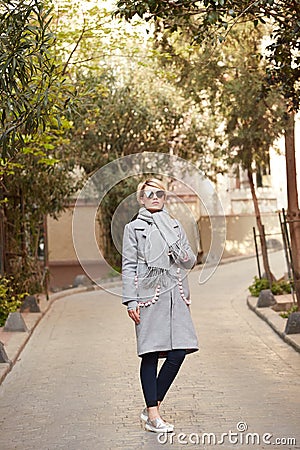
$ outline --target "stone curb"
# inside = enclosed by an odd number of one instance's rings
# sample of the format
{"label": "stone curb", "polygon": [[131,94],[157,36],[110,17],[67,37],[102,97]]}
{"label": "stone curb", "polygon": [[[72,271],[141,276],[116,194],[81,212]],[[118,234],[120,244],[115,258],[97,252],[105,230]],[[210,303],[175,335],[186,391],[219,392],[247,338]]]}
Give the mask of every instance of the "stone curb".
{"label": "stone curb", "polygon": [[[40,313],[21,313],[25,321],[29,331],[23,332],[6,332],[7,336],[9,334],[12,342],[10,342],[5,350],[7,352],[10,363],[0,363],[0,386],[5,378],[12,369],[17,361],[21,353],[31,336],[33,332],[42,319],[50,309],[52,305],[56,300],[79,293],[94,290],[101,290],[105,288],[95,285],[91,285],[89,286],[80,286],[68,289],[55,293],[49,295],[49,300],[46,300],[45,295],[40,295],[40,303],[43,305]],[[119,281],[107,281],[102,284],[107,287],[111,286],[115,286],[121,282]]]}
{"label": "stone curb", "polygon": [[298,352],[300,352],[300,334],[293,334],[287,335],[284,330],[285,330],[287,319],[282,317],[276,312],[269,307],[259,307],[261,308],[256,307],[257,297],[247,296],[247,304],[249,308],[253,311],[271,327],[286,343],[290,345]]}

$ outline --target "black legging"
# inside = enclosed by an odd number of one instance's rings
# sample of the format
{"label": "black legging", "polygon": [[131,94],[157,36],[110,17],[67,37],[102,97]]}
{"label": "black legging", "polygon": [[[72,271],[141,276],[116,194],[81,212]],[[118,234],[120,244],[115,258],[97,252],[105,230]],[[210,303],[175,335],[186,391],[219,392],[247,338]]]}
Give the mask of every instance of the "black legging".
{"label": "black legging", "polygon": [[159,352],[153,352],[142,355],[140,370],[140,377],[144,396],[147,407],[157,406],[158,402],[163,400],[168,390],[176,376],[182,363],[184,360],[186,354],[186,350],[182,349],[167,351],[167,357],[161,368],[157,378],[157,368]]}

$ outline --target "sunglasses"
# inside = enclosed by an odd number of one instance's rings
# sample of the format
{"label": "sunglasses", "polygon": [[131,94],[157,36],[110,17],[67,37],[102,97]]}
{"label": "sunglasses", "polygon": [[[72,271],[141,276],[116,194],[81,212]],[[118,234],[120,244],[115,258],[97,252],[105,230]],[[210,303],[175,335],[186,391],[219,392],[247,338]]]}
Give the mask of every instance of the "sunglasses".
{"label": "sunglasses", "polygon": [[151,199],[156,195],[159,199],[164,197],[165,195],[165,191],[161,190],[159,190],[155,192],[151,191],[143,191],[143,195],[145,195],[147,199]]}

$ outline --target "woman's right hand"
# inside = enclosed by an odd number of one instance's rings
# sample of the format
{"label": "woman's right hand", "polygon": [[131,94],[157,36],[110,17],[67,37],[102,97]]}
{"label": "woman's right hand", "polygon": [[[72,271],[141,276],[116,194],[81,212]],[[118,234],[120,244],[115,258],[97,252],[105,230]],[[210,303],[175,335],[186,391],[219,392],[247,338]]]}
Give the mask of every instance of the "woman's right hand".
{"label": "woman's right hand", "polygon": [[140,320],[140,307],[138,306],[134,309],[128,310],[128,314],[131,319],[137,324],[139,324]]}

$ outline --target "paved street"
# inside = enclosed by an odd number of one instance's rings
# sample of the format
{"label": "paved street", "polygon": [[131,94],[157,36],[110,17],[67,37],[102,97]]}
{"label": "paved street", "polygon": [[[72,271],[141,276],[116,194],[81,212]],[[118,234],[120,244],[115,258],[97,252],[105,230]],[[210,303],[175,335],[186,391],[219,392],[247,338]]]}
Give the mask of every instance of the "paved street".
{"label": "paved street", "polygon": [[[15,366],[0,388],[0,450],[50,450],[59,449],[82,450],[118,450],[199,448],[242,449],[252,448],[261,449],[300,449],[300,355],[283,341],[246,306],[247,288],[256,272],[255,260],[251,259],[221,265],[211,279],[204,285],[198,285],[199,270],[195,270],[189,275],[192,294],[192,313],[200,344],[200,352],[188,355],[162,407],[163,416],[175,424],[175,435],[165,444],[158,442],[156,434],[143,431],[139,423],[139,414],[144,404],[138,376],[140,359],[136,355],[134,327],[118,297],[103,291],[94,291],[73,295],[56,301],[37,327]],[[180,443],[178,433],[185,433],[187,437],[181,436],[182,442],[199,438],[205,433],[214,433],[220,442],[221,433],[237,432],[237,422],[246,422],[249,431],[242,433],[243,424],[239,424],[238,443],[230,442],[226,436],[223,445]],[[273,271],[279,276],[286,270],[282,253],[272,253],[271,258]],[[297,445],[275,445],[262,442],[263,433],[271,433],[270,442],[275,442],[276,438],[296,438]],[[242,444],[247,433],[259,433],[260,443],[254,446]]]}

